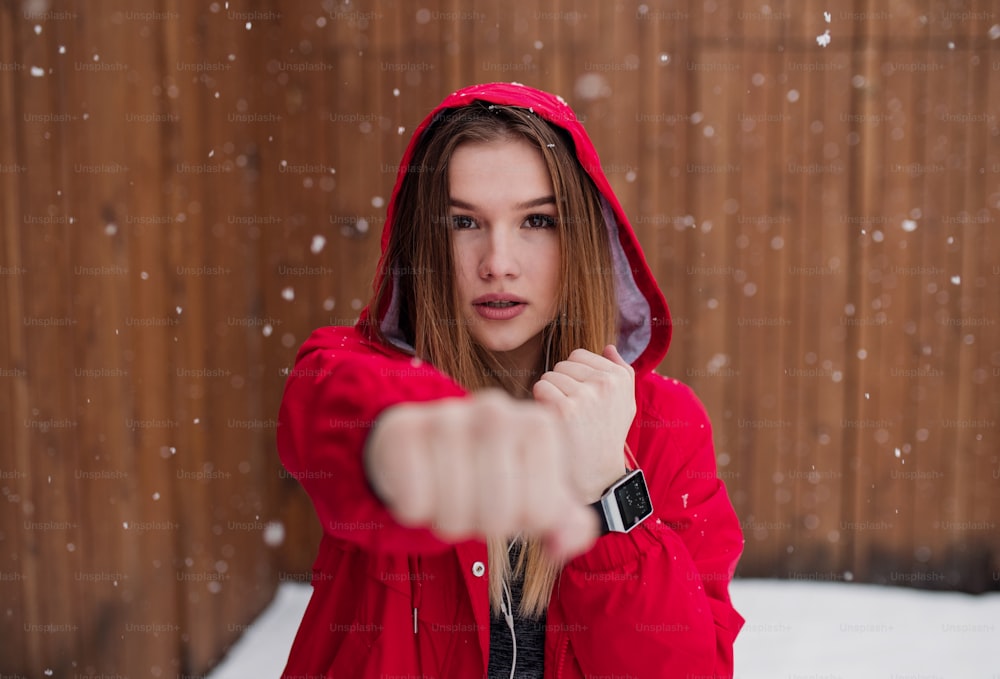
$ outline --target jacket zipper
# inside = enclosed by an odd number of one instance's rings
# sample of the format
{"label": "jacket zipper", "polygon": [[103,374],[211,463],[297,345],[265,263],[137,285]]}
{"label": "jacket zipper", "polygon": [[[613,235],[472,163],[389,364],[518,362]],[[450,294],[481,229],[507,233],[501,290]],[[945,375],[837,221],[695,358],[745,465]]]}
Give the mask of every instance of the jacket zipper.
{"label": "jacket zipper", "polygon": [[563,668],[569,645],[569,637],[566,635],[560,649],[559,653],[557,657],[558,659],[556,667],[555,679],[560,679],[563,675]]}

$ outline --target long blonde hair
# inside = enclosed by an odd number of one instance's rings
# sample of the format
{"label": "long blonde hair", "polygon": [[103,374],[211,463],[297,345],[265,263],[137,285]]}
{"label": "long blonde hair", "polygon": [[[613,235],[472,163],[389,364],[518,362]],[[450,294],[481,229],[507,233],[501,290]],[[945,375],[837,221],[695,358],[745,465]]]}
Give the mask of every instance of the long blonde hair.
{"label": "long blonde hair", "polygon": [[[579,347],[598,353],[616,338],[618,317],[609,241],[598,190],[578,162],[570,135],[527,110],[477,101],[470,105],[441,111],[418,140],[395,201],[385,259],[393,274],[382,276],[369,309],[387,309],[393,285],[397,286],[400,331],[419,356],[472,392],[498,386],[517,398],[531,398],[510,368],[473,340],[458,311],[450,226],[448,168],[454,150],[463,143],[524,139],[539,150],[549,171],[556,200],[560,243],[560,269],[559,313],[545,329],[543,359],[531,376],[533,380]],[[525,576],[519,611],[523,616],[540,617],[546,609],[563,564],[549,560],[539,539],[528,537],[515,565],[514,574]],[[512,579],[506,535],[488,537],[490,607],[498,613],[503,589]],[[387,341],[377,319],[372,319],[372,330],[379,339]]]}

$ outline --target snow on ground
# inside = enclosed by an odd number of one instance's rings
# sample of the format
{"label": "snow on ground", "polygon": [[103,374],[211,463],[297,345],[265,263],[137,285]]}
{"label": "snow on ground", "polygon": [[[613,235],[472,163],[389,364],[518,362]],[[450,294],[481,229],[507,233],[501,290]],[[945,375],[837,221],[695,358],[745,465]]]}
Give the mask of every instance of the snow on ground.
{"label": "snow on ground", "polygon": [[[735,607],[748,620],[735,645],[737,679],[1000,679],[1000,655],[994,650],[1000,640],[1000,592],[980,596],[858,584],[765,580],[735,580],[730,588]],[[311,591],[309,585],[286,583],[281,585],[272,605],[257,619],[224,661],[206,679],[278,678]]]}

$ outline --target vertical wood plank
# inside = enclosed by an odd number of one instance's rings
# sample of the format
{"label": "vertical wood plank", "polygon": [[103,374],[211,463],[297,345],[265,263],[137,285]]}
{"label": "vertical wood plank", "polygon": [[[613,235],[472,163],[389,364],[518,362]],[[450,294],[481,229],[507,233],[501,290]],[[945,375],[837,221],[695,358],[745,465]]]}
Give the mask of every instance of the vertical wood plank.
{"label": "vertical wood plank", "polygon": [[28,496],[33,469],[27,441],[29,430],[21,425],[28,418],[27,403],[28,377],[23,319],[27,268],[23,240],[22,215],[27,212],[23,199],[22,188],[30,163],[21,135],[24,106],[22,73],[28,68],[21,57],[19,25],[14,7],[9,4],[0,9],[0,63],[5,64],[0,76],[0,117],[6,124],[0,126],[0,196],[0,210],[5,226],[0,242],[0,293],[7,316],[4,333],[0,337],[0,416],[9,435],[5,446],[0,448],[1,492],[0,503],[5,509],[0,515],[0,596],[7,604],[8,613],[0,616],[0,651],[15,671],[27,670],[33,652],[37,655],[37,637],[25,634],[24,619],[36,619],[41,583],[32,573],[37,573],[37,550],[34,531],[24,531],[21,503]]}

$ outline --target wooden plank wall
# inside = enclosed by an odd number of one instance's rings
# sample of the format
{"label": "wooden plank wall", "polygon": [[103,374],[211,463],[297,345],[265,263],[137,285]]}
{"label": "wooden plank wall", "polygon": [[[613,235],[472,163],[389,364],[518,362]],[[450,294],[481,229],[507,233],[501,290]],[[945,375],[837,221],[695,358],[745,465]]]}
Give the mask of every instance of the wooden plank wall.
{"label": "wooden plank wall", "polygon": [[514,80],[564,94],[585,121],[675,313],[675,341],[662,370],[693,384],[713,416],[719,464],[748,538],[740,575],[868,582],[980,591],[1000,587],[1000,353],[1000,241],[1000,11],[987,0],[960,3],[853,0],[662,2],[534,2],[382,1],[150,3],[129,10],[108,2],[49,4],[0,1],[0,297],[0,418],[5,436],[0,452],[0,672],[29,674],[194,677],[212,665],[285,580],[307,581],[319,531],[305,496],[278,465],[272,438],[283,381],[298,346],[317,325],[352,323],[368,297],[388,198],[404,143],[423,115],[449,91],[475,81]]}

